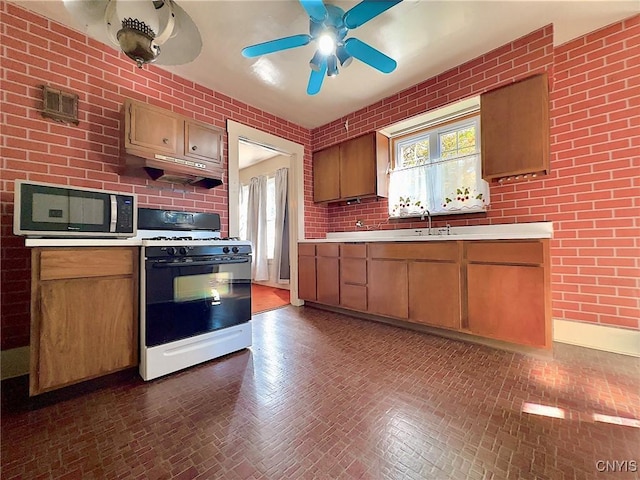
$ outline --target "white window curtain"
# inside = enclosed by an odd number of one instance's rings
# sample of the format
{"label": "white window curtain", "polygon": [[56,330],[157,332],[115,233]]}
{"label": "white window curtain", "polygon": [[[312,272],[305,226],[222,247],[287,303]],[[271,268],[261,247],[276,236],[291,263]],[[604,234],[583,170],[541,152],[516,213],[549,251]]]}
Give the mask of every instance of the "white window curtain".
{"label": "white window curtain", "polygon": [[268,270],[267,247],[267,214],[266,210],[267,204],[267,176],[262,176],[250,178],[249,191],[247,205],[247,239],[252,242],[253,248],[252,280],[259,281],[267,281],[269,278]]}
{"label": "white window curtain", "polygon": [[476,154],[450,159],[440,159],[431,163],[395,170],[390,173],[389,190],[389,214],[393,217],[415,216],[420,215],[427,209],[432,214],[439,214],[462,213],[484,211],[489,203],[489,191],[488,184],[480,177],[481,167],[480,156]]}
{"label": "white window curtain", "polygon": [[288,168],[280,168],[275,173],[275,231],[274,250],[273,265],[275,269],[275,276],[277,283],[288,283],[290,276],[289,253],[289,231],[287,210],[288,202],[287,192],[288,192]]}

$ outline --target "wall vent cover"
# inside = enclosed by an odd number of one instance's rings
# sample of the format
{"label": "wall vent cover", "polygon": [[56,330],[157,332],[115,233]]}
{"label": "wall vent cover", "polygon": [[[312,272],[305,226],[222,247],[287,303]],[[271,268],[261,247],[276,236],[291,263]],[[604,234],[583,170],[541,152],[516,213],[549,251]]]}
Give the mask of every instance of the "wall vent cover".
{"label": "wall vent cover", "polygon": [[64,92],[47,86],[43,86],[43,108],[42,113],[43,117],[51,118],[62,123],[68,123],[79,124],[78,115],[78,95],[73,93]]}

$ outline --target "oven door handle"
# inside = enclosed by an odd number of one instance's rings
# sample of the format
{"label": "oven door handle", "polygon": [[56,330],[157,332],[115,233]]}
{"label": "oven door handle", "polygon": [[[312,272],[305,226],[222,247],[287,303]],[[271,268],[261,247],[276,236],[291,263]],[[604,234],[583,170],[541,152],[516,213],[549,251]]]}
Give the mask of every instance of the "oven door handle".
{"label": "oven door handle", "polygon": [[203,266],[223,265],[230,264],[250,263],[250,258],[240,258],[238,259],[223,260],[213,261],[209,260],[205,261],[184,262],[168,263],[152,263],[152,268],[176,268],[180,267]]}

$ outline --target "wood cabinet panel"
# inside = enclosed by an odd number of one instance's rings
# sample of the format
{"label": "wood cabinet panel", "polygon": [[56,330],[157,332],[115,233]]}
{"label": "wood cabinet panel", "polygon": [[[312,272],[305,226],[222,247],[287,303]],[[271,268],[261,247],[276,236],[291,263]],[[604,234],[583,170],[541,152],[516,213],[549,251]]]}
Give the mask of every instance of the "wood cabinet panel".
{"label": "wood cabinet panel", "polygon": [[343,243],[340,247],[340,256],[344,258],[366,258],[367,254],[367,243]]}
{"label": "wood cabinet panel", "polygon": [[543,264],[545,257],[544,252],[545,248],[544,240],[537,241],[511,242],[507,241],[493,242],[468,242],[466,249],[466,258],[471,262],[501,263],[508,264],[530,264],[534,265]]}
{"label": "wood cabinet panel", "polygon": [[530,346],[546,347],[547,333],[550,324],[545,317],[545,287],[544,271],[543,267],[498,265],[478,265],[472,264],[467,266],[467,277],[468,325],[471,332],[483,336]]}
{"label": "wood cabinet panel", "polygon": [[316,245],[315,244],[307,243],[299,243],[298,246],[298,254],[301,256],[315,256],[316,249]]}
{"label": "wood cabinet panel", "polygon": [[343,283],[366,285],[367,283],[367,264],[366,259],[348,258],[341,258],[340,265],[341,282]]}
{"label": "wood cabinet panel", "polygon": [[40,269],[41,273],[40,280],[47,280],[94,277],[100,277],[118,275],[132,275],[134,268],[133,252],[129,249],[105,248],[100,249],[90,248],[61,249],[44,250],[40,257]]}
{"label": "wood cabinet panel", "polygon": [[311,301],[317,301],[316,278],[317,274],[316,269],[316,261],[315,256],[304,256],[300,255],[298,259],[298,294],[301,299]]}
{"label": "wood cabinet panel", "polygon": [[340,291],[340,306],[346,308],[363,312],[367,311],[367,287],[363,285],[342,284]]}
{"label": "wood cabinet panel", "polygon": [[316,257],[317,278],[316,282],[317,296],[317,301],[323,303],[331,305],[339,305],[340,299],[339,259],[330,257]]}
{"label": "wood cabinet panel", "polygon": [[460,265],[456,263],[442,263],[414,261],[408,263],[408,276],[409,320],[413,322],[422,323],[430,325],[455,329],[460,329],[461,309],[461,298]]}
{"label": "wood cabinet panel", "polygon": [[375,142],[375,138],[371,135],[365,135],[345,142],[340,145],[340,196],[343,198],[355,198],[376,195],[376,163],[374,160],[376,155]]}
{"label": "wood cabinet panel", "polygon": [[548,79],[546,74],[540,74],[491,91],[481,95],[481,141],[483,178],[488,181],[508,176],[532,173],[548,173],[550,164],[549,156],[550,144]]}
{"label": "wood cabinet panel", "polygon": [[387,196],[387,174],[389,163],[389,139],[376,131],[366,134],[315,152],[313,158],[314,202],[318,203],[374,196]]}
{"label": "wood cabinet panel", "polygon": [[137,247],[79,248],[52,248],[34,248],[32,254],[30,380],[30,396],[136,365],[138,350],[138,251]]}
{"label": "wood cabinet panel", "polygon": [[339,145],[335,145],[326,149],[313,153],[313,182],[314,188],[313,192],[314,198],[314,202],[319,203],[337,200],[340,198],[340,149]]}
{"label": "wood cabinet panel", "polygon": [[328,257],[339,257],[340,253],[340,245],[337,243],[323,243],[321,244],[317,244],[316,247],[317,256]]}
{"label": "wood cabinet panel", "polygon": [[368,312],[375,314],[405,319],[408,318],[408,293],[407,284],[408,280],[407,271],[407,263],[403,261],[389,260],[380,260],[370,259],[368,269]]}
{"label": "wood cabinet panel", "polygon": [[152,150],[161,153],[172,155],[178,154],[182,149],[184,135],[182,127],[183,123],[179,116],[171,112],[154,106],[136,102],[129,102],[129,114],[127,118],[129,126],[129,135],[125,137],[128,147],[133,146]]}
{"label": "wood cabinet panel", "polygon": [[99,279],[78,279],[43,283],[40,296],[41,316],[38,370],[38,390],[43,391],[106,374],[135,364],[137,347],[134,332],[135,317],[132,308],[136,303],[133,297],[135,289],[130,278],[103,278]]}
{"label": "wood cabinet panel", "polygon": [[222,158],[222,132],[218,129],[189,121],[185,121],[185,130],[184,155],[193,159],[211,162],[215,164],[221,164]]}
{"label": "wood cabinet panel", "polygon": [[406,259],[416,259],[450,261],[457,261],[460,249],[460,243],[456,241],[430,241],[426,242],[421,242],[378,243],[371,243],[369,247],[369,253],[371,258]]}

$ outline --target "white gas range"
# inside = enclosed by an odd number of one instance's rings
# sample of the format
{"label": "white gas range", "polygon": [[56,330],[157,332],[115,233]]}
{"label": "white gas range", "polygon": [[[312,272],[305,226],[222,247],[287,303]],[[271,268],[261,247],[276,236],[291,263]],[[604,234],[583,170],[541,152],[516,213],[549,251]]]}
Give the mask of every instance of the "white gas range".
{"label": "white gas range", "polygon": [[138,238],[142,240],[140,283],[140,374],[144,380],[149,380],[252,346],[251,310],[251,243],[234,238],[220,238],[220,215],[209,213],[183,212],[140,208],[138,219]]}

